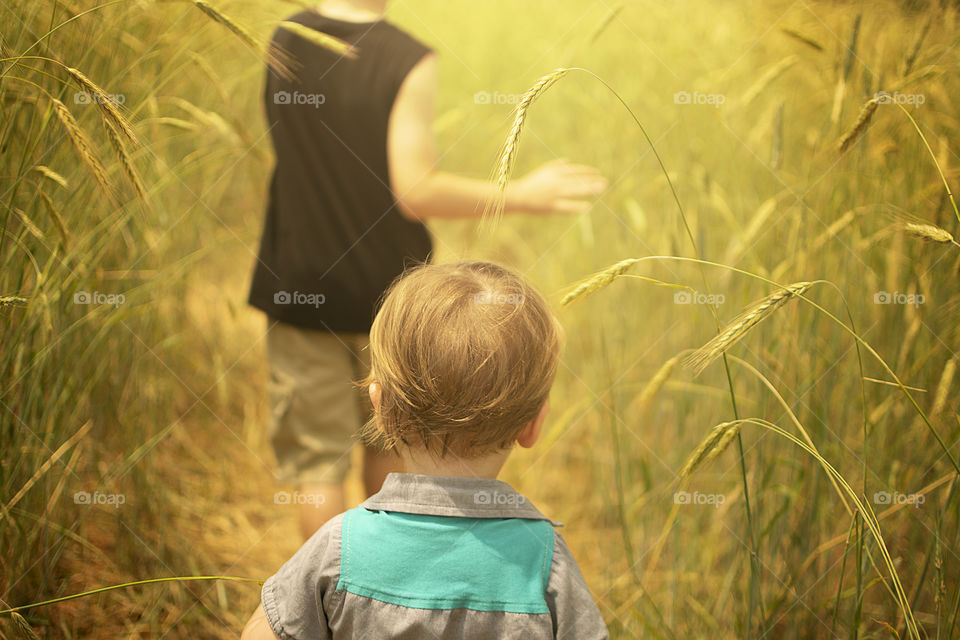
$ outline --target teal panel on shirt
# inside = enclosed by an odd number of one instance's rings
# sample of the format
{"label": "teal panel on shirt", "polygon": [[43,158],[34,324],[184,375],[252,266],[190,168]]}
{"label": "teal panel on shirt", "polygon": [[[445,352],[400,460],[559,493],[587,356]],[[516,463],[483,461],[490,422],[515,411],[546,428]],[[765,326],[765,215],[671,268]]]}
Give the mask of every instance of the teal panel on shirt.
{"label": "teal panel on shirt", "polygon": [[554,547],[554,533],[550,523],[543,520],[465,518],[372,511],[359,507],[346,512],[342,524],[341,566],[337,589],[389,603],[412,608],[445,610],[463,608],[474,610],[537,614],[549,613],[545,598]]}

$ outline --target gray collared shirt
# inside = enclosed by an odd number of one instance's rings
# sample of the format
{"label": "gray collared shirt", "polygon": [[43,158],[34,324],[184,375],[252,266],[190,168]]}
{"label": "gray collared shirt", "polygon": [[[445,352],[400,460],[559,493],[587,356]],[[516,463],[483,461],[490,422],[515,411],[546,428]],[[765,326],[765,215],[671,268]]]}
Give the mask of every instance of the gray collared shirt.
{"label": "gray collared shirt", "polygon": [[490,479],[449,478],[407,474],[389,474],[381,491],[356,508],[329,520],[263,587],[262,603],[272,630],[283,640],[362,638],[423,639],[500,638],[593,640],[608,639],[608,632],[572,555],[553,523],[506,483]]}

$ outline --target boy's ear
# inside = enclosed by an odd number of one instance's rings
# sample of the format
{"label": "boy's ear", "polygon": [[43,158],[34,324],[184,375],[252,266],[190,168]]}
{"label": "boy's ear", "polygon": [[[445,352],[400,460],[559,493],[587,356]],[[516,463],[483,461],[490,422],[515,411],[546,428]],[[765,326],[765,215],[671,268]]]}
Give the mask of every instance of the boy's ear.
{"label": "boy's ear", "polygon": [[531,448],[539,438],[549,407],[549,402],[544,402],[536,417],[528,423],[517,437],[517,444],[525,448]]}
{"label": "boy's ear", "polygon": [[376,382],[371,382],[368,388],[368,392],[370,400],[373,406],[374,410],[378,409],[379,405],[380,397],[380,388]]}

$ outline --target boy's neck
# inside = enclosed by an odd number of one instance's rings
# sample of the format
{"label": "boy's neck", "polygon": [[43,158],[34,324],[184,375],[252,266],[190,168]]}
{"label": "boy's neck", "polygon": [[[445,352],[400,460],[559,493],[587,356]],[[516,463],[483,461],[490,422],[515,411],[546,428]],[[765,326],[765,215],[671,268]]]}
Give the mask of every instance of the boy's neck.
{"label": "boy's neck", "polygon": [[327,17],[353,22],[371,22],[382,19],[385,13],[387,0],[325,0],[318,7],[318,12]]}
{"label": "boy's neck", "polygon": [[422,449],[406,448],[399,450],[405,473],[447,477],[482,478],[496,479],[510,452],[509,450],[477,458],[461,458],[449,453],[445,458],[438,458]]}

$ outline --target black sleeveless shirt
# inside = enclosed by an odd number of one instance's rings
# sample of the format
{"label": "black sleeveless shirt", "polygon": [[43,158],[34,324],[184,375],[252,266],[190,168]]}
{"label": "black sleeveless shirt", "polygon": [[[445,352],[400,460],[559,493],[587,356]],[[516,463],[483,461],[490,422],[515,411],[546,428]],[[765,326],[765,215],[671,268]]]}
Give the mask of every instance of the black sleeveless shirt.
{"label": "black sleeveless shirt", "polygon": [[288,19],[355,45],[357,58],[343,57],[281,27],[272,42],[293,55],[299,65],[291,82],[268,70],[265,94],[266,111],[276,159],[258,259],[254,270],[249,302],[272,318],[303,327],[341,332],[368,332],[381,294],[408,263],[428,260],[433,244],[424,224],[402,217],[390,186],[387,152],[388,121],[398,90],[410,71],[431,49],[388,22],[354,23],[328,18],[306,10]]}

